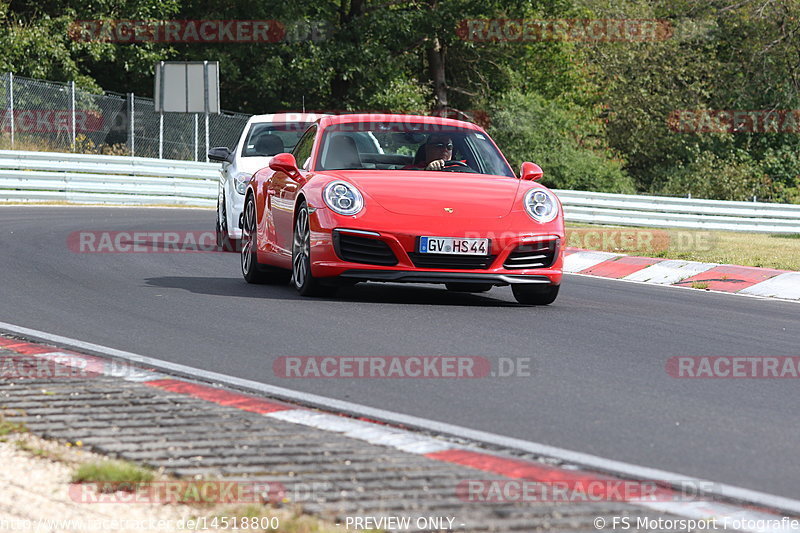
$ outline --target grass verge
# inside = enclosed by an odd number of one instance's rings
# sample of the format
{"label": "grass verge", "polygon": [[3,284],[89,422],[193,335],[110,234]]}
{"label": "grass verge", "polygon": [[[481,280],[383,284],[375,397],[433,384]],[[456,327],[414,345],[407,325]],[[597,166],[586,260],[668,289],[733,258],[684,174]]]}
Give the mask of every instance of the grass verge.
{"label": "grass verge", "polygon": [[[338,533],[343,530],[330,521],[303,513],[301,506],[277,506],[265,503],[223,504],[202,500],[192,503],[182,502],[169,504],[165,498],[160,505],[174,509],[174,518],[183,517],[186,524],[190,518],[195,521],[195,530],[200,529],[252,532],[313,533]],[[180,483],[180,481],[127,461],[106,459],[83,448],[81,441],[76,444],[59,442],[43,439],[29,433],[13,435],[14,442],[6,443],[40,461],[51,461],[71,466],[72,472],[68,482],[77,483],[120,484],[122,491],[139,483],[170,481]],[[18,433],[26,431],[23,424],[12,424],[3,419],[10,433]],[[215,483],[217,480],[191,480],[184,483],[200,486],[204,483]],[[180,509],[185,509],[189,506],[189,514],[181,514]],[[119,501],[128,502],[130,497],[122,496]]]}
{"label": "grass verge", "polygon": [[102,483],[128,483],[132,484],[149,482],[155,479],[155,473],[151,470],[126,461],[114,460],[88,462],[81,465],[73,472],[72,482],[77,483],[89,482]]}
{"label": "grass verge", "polygon": [[28,430],[24,423],[20,422],[15,422],[6,418],[6,413],[0,413],[0,437],[4,437],[9,435],[13,433],[24,433],[28,431]]}
{"label": "grass verge", "polygon": [[640,256],[747,266],[785,270],[800,271],[800,234],[768,234],[705,230],[673,229],[668,230],[636,227],[615,227],[569,223],[567,227],[567,246],[593,250]]}

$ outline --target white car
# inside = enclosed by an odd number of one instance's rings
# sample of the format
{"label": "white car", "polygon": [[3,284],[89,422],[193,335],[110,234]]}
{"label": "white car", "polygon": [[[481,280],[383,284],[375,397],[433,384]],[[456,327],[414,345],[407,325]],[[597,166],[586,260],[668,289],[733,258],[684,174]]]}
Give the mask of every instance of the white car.
{"label": "white car", "polygon": [[239,226],[239,218],[243,208],[245,187],[253,174],[262,168],[267,167],[273,156],[279,153],[290,152],[309,126],[320,117],[325,115],[309,113],[280,113],[276,114],[253,115],[248,121],[237,144],[233,150],[226,147],[211,148],[208,153],[209,160],[221,162],[216,223],[217,245],[224,251],[238,251],[241,240],[241,230]]}

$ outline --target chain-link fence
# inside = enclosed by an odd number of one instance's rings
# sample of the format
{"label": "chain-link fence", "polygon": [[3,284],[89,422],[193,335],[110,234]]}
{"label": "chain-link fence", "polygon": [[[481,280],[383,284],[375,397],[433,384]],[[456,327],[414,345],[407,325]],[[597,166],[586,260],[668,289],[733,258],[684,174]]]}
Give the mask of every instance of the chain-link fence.
{"label": "chain-link fence", "polygon": [[207,147],[235,145],[250,115],[225,112],[208,116],[208,141],[206,137],[205,114],[155,113],[153,100],[131,94],[107,93],[100,95],[90,93],[75,86],[74,82],[64,83],[29,79],[6,73],[0,76],[0,149],[10,149],[44,151],[67,151],[202,161],[206,160]]}

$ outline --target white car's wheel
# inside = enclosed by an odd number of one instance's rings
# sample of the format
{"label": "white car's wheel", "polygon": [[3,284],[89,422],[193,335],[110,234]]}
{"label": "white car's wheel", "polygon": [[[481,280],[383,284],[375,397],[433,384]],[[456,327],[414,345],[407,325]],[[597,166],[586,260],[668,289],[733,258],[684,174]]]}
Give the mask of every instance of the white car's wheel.
{"label": "white car's wheel", "polygon": [[223,193],[222,200],[218,200],[216,228],[216,240],[218,248],[222,251],[231,252],[237,252],[241,250],[241,241],[230,237],[227,221],[227,211],[225,194]]}

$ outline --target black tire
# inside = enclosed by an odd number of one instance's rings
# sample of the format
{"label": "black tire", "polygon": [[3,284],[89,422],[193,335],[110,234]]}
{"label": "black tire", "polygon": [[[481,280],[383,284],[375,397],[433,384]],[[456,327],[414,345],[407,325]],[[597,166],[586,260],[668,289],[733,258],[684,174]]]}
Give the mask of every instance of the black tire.
{"label": "black tire", "polygon": [[216,227],[216,241],[218,249],[225,252],[237,252],[241,251],[241,240],[230,238],[227,222],[227,217],[225,197],[224,192],[223,193],[222,201],[218,200]]}
{"label": "black tire", "polygon": [[462,292],[477,293],[488,292],[494,285],[487,283],[445,283],[447,290],[454,292]]}
{"label": "black tire", "polygon": [[295,220],[292,245],[292,283],[301,296],[329,296],[335,294],[338,287],[331,285],[322,285],[318,279],[313,277],[311,270],[309,214],[306,203],[301,203]]}
{"label": "black tire", "polygon": [[285,283],[289,280],[290,272],[278,268],[260,264],[257,257],[257,225],[255,207],[255,203],[252,196],[249,196],[245,202],[243,222],[243,235],[241,249],[241,267],[244,279],[249,283],[258,284],[276,284]]}
{"label": "black tire", "polygon": [[548,305],[554,302],[558,296],[560,285],[515,284],[512,287],[512,291],[517,302],[521,304],[532,305]]}

